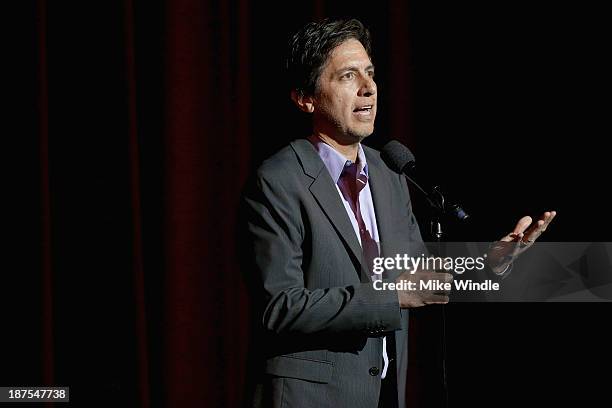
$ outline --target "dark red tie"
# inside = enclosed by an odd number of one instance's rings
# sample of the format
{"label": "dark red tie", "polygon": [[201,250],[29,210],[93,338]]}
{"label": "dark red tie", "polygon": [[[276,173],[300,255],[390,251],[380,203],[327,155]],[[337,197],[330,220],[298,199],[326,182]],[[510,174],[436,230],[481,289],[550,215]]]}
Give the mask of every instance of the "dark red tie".
{"label": "dark red tie", "polygon": [[[347,161],[339,180],[339,187],[344,197],[349,203],[357,221],[362,245],[362,249],[367,267],[368,271],[372,276],[373,264],[374,258],[379,256],[378,246],[364,223],[360,208],[359,197],[361,191],[366,185],[368,181],[366,174],[357,174],[358,169],[357,164],[350,161]],[[381,392],[379,400],[379,408],[398,408],[398,402],[395,335],[392,333],[386,337],[387,339],[387,355],[389,359],[389,365],[385,379],[382,380],[381,387]]]}
{"label": "dark red tie", "polygon": [[339,180],[339,186],[344,198],[348,201],[357,221],[361,241],[362,249],[367,266],[368,273],[372,274],[374,258],[379,256],[378,246],[371,233],[367,228],[363,220],[360,208],[359,196],[361,191],[366,185],[368,181],[366,174],[357,174],[358,168],[356,163],[347,161]]}

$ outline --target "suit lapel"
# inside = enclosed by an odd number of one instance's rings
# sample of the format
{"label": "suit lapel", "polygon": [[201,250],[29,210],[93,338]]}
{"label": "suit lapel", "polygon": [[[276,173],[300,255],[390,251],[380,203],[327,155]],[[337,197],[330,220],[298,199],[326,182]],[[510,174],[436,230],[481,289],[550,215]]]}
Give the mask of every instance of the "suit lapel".
{"label": "suit lapel", "polygon": [[354,258],[359,262],[361,271],[361,280],[366,282],[369,281],[369,274],[364,270],[363,253],[350,220],[333,181],[327,170],[324,172],[325,166],[312,145],[308,140],[302,139],[290,143],[299,158],[305,173],[314,179],[310,187],[310,191],[344,242],[349,248]]}
{"label": "suit lapel", "polygon": [[[364,148],[368,165],[369,178],[368,182],[370,186],[371,191],[380,243],[380,257],[395,257],[398,253],[397,242],[392,241],[398,238],[393,235],[394,231],[393,217],[390,216],[393,212],[390,199],[392,190],[392,186],[388,179],[388,174],[385,170],[384,164],[371,149]],[[384,272],[383,279],[395,279],[401,272],[400,270],[392,269]]]}
{"label": "suit lapel", "polygon": [[371,191],[380,243],[380,256],[390,256],[394,254],[389,254],[389,244],[388,240],[392,227],[389,223],[389,215],[391,210],[388,205],[390,195],[389,184],[379,163],[369,149],[364,148],[368,165],[368,182]]}

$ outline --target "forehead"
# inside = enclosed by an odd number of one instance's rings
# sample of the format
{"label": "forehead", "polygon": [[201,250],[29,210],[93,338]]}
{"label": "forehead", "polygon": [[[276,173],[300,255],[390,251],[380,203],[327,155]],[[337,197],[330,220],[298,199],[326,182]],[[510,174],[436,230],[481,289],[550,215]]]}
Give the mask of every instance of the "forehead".
{"label": "forehead", "polygon": [[326,69],[336,70],[348,66],[359,66],[363,65],[364,67],[371,64],[371,61],[363,45],[357,39],[350,39],[345,41],[332,50],[328,59]]}

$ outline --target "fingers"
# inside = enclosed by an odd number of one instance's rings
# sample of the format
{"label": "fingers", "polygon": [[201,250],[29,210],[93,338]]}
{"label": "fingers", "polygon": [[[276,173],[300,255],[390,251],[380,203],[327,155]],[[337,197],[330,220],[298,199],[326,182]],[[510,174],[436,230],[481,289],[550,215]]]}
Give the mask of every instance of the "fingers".
{"label": "fingers", "polygon": [[530,216],[525,216],[520,219],[512,232],[500,239],[503,242],[516,242],[524,245],[533,243],[548,227],[550,223],[556,216],[556,211],[546,211],[535,224]]}
{"label": "fingers", "polygon": [[425,270],[420,270],[411,275],[416,278],[422,280],[437,280],[444,283],[449,282],[449,283],[453,281],[453,276],[451,273],[443,272],[437,272]]}
{"label": "fingers", "polygon": [[532,218],[529,216],[524,216],[519,220],[514,229],[512,234],[520,234],[524,233],[526,229],[530,226],[532,222]]}
{"label": "fingers", "polygon": [[438,273],[437,275],[441,276],[441,280],[446,283],[452,283],[453,279],[454,281],[454,277],[452,274],[448,273]]}
{"label": "fingers", "polygon": [[413,283],[413,288],[399,291],[398,296],[400,303],[400,307],[418,307],[430,304],[445,304],[449,302],[449,297],[452,287],[453,275],[449,273],[428,271],[424,270],[420,270],[407,276],[409,282]]}
{"label": "fingers", "polygon": [[416,276],[419,279],[424,280],[428,280],[428,279],[444,281],[444,282],[448,281],[452,281],[453,275],[450,273],[444,272],[440,272],[429,270],[420,269],[415,272],[412,275]]}
{"label": "fingers", "polygon": [[445,304],[449,303],[449,297],[450,296],[446,295],[431,294],[423,298],[423,303],[427,305],[430,304]]}
{"label": "fingers", "polygon": [[452,288],[452,283],[454,278],[452,274],[448,273],[433,273],[428,280],[438,283],[431,290],[427,292],[430,297],[432,296],[439,300],[438,297],[440,296],[448,298]]}
{"label": "fingers", "polygon": [[513,231],[502,238],[498,241],[505,242],[520,242],[524,235],[524,231],[531,225],[533,219],[529,216],[523,216],[517,223]]}
{"label": "fingers", "polygon": [[537,223],[531,226],[526,232],[524,236],[521,241],[525,243],[530,244],[537,240],[542,233],[546,230],[556,215],[556,211],[547,211],[540,218]]}
{"label": "fingers", "polygon": [[551,222],[556,216],[556,211],[552,211],[548,212],[548,211],[544,213],[542,219],[543,223],[542,230],[543,233],[547,228],[548,226]]}

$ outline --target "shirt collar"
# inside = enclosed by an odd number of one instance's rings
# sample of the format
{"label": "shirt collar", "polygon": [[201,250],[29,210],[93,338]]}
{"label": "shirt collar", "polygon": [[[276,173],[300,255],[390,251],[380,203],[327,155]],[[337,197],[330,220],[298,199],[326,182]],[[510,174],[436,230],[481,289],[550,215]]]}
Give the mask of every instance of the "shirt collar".
{"label": "shirt collar", "polygon": [[[319,156],[325,165],[333,181],[337,184],[340,177],[345,166],[353,163],[332,147],[324,142],[317,135],[311,135],[308,139],[314,146]],[[365,154],[362,145],[358,143],[357,166],[358,174],[362,174],[368,177],[368,168]]]}

